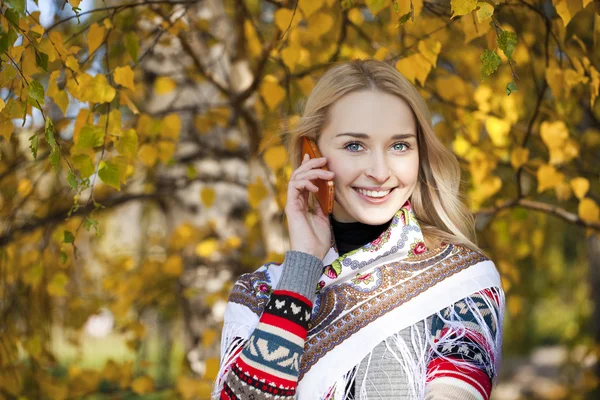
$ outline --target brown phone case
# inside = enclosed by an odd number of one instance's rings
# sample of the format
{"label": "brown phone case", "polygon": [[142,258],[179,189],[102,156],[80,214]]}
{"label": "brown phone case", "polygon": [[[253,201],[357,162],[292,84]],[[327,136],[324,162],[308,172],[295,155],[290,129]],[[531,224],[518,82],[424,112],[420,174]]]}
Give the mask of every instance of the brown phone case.
{"label": "brown phone case", "polygon": [[[317,199],[323,211],[326,215],[330,215],[333,211],[334,197],[334,185],[333,180],[329,180],[317,179],[317,180],[310,181],[317,186],[319,190],[316,193],[312,193]],[[312,138],[302,137],[302,160],[305,154],[309,154],[309,158],[318,158],[322,157],[315,141]],[[324,166],[321,169],[328,171],[328,167]]]}

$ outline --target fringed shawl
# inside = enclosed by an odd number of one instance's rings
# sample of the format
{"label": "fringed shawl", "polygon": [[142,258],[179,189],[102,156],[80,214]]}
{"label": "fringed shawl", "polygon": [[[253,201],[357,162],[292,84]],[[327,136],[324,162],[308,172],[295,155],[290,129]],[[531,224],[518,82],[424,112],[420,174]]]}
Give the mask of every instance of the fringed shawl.
{"label": "fringed shawl", "polygon": [[[437,349],[455,344],[464,336],[470,322],[465,322],[456,311],[441,313],[444,309],[473,294],[488,289],[490,296],[477,297],[477,301],[490,302],[489,309],[499,309],[499,313],[482,313],[475,301],[466,301],[462,307],[476,319],[478,333],[483,339],[488,360],[486,367],[490,372],[489,376],[495,376],[500,361],[504,299],[500,278],[493,262],[484,255],[463,246],[449,244],[433,249],[426,249],[420,227],[408,200],[394,216],[390,225],[376,240],[341,256],[337,252],[333,235],[330,249],[323,260],[324,270],[316,288],[313,308],[303,354],[300,360],[289,360],[297,363],[299,374],[297,396],[298,400],[331,399],[345,399],[350,382],[354,382],[360,361],[367,364],[366,380],[370,356],[377,345],[384,342],[404,371],[411,398],[423,400],[426,383],[435,373],[428,364],[434,351],[443,356]],[[272,288],[276,288],[284,265],[269,262],[253,273],[243,275],[235,284],[226,307],[221,349],[221,367],[216,386],[217,390],[221,386],[226,371],[246,339],[250,337],[259,320]],[[442,331],[432,338],[426,319],[435,314],[453,329]],[[356,382],[356,398],[367,398],[364,382]],[[410,341],[398,334],[406,328],[410,328]],[[454,358],[448,358],[449,362],[470,366]]]}

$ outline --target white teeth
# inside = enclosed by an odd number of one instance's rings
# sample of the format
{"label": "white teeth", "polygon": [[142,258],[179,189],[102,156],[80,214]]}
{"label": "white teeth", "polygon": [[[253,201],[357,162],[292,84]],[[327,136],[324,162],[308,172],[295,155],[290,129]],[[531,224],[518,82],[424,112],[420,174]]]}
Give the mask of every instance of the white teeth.
{"label": "white teeth", "polygon": [[360,189],[356,189],[358,192],[367,196],[372,197],[378,198],[383,197],[390,193],[391,191],[392,190],[382,191],[372,191]]}

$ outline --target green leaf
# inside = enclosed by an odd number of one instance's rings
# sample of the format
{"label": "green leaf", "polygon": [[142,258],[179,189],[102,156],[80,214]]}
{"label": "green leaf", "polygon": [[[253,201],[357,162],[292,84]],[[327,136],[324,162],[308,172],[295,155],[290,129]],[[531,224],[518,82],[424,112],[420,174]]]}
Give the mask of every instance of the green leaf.
{"label": "green leaf", "polygon": [[24,15],[26,10],[26,4],[25,0],[5,0],[5,2],[9,9],[11,9],[21,15]]}
{"label": "green leaf", "polygon": [[56,149],[56,141],[54,135],[54,126],[52,120],[48,117],[47,116],[45,123],[45,138],[48,143],[53,151]]}
{"label": "green leaf", "polygon": [[18,26],[19,20],[19,16],[17,12],[13,9],[10,9],[10,8],[5,11],[4,15],[8,21],[10,21],[14,26]]}
{"label": "green leaf", "polygon": [[514,50],[517,43],[517,36],[515,32],[511,32],[504,30],[500,35],[498,39],[498,44],[508,59],[511,59]]}
{"label": "green leaf", "polygon": [[91,125],[85,125],[80,132],[78,141],[74,148],[77,150],[81,150],[85,151],[93,149],[95,147],[102,146],[104,142],[104,129],[100,127]]}
{"label": "green leaf", "polygon": [[67,176],[67,181],[72,188],[77,192],[78,184],[77,178],[74,173],[70,170]]}
{"label": "green leaf", "polygon": [[37,132],[36,134],[32,135],[29,139],[31,143],[30,144],[30,148],[35,161],[36,160],[37,160],[38,145],[39,139]]}
{"label": "green leaf", "polygon": [[65,251],[63,249],[60,254],[60,259],[62,264],[65,264],[67,262],[68,258],[68,257]]}
{"label": "green leaf", "polygon": [[397,1],[394,1],[393,8],[394,8],[394,12],[398,13],[399,12],[399,8],[398,3]]}
{"label": "green leaf", "polygon": [[508,96],[513,92],[519,91],[516,85],[512,80],[511,82],[507,84],[506,88],[506,92]]}
{"label": "green leaf", "polygon": [[67,230],[65,230],[64,233],[64,237],[63,242],[66,243],[74,243],[75,239],[73,233]]}
{"label": "green leaf", "polygon": [[99,222],[95,219],[91,217],[88,217],[84,222],[84,226],[87,231],[89,231],[91,227],[94,227],[96,234],[99,234]]}
{"label": "green leaf", "polygon": [[490,75],[497,70],[501,63],[501,59],[495,52],[488,50],[490,49],[485,49],[483,53],[480,58],[483,64],[482,67],[482,76],[481,78],[482,82],[485,77]]}
{"label": "green leaf", "polygon": [[49,159],[55,171],[57,171],[59,166],[60,158],[60,153],[58,149],[59,148],[55,148],[51,153],[49,157]]}
{"label": "green leaf", "polygon": [[343,9],[346,10],[352,8],[353,4],[352,0],[342,0],[341,3]]}
{"label": "green leaf", "polygon": [[135,129],[129,129],[125,131],[116,144],[116,148],[118,152],[122,155],[129,157],[134,157],[137,155],[138,145],[138,138]]}
{"label": "green leaf", "polygon": [[121,182],[120,174],[120,170],[117,164],[110,162],[111,161],[106,162],[102,161],[99,170],[98,175],[103,182],[110,186],[116,188],[114,189],[120,190],[120,180]]}
{"label": "green leaf", "polygon": [[79,155],[72,156],[72,162],[75,169],[79,171],[82,178],[86,178],[92,175],[95,169],[91,158],[89,155],[81,154]]}
{"label": "green leaf", "polygon": [[48,70],[48,55],[45,53],[39,51],[35,51],[36,62],[37,66],[38,66],[47,72]]}
{"label": "green leaf", "polygon": [[139,42],[137,36],[134,32],[130,32],[125,35],[124,41],[125,43],[125,47],[130,55],[134,62],[137,62],[138,58],[139,50]]}
{"label": "green leaf", "polygon": [[13,46],[18,37],[17,33],[12,28],[10,26],[8,32],[2,35],[0,35],[0,53],[5,53],[9,48]]}
{"label": "green leaf", "polygon": [[28,88],[28,94],[33,100],[37,101],[41,105],[45,104],[44,103],[44,89],[42,85],[37,81],[36,80],[32,80]]}
{"label": "green leaf", "polygon": [[411,18],[411,12],[409,12],[401,16],[398,20],[398,24],[396,27],[405,23]]}

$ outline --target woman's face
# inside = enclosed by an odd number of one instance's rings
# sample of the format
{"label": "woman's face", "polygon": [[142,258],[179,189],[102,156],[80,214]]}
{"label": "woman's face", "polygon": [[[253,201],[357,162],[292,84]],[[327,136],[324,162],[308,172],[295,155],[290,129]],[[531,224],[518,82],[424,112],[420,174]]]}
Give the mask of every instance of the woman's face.
{"label": "woman's face", "polygon": [[[417,184],[419,165],[417,142],[417,123],[410,107],[404,100],[389,94],[367,90],[348,94],[332,105],[329,116],[329,122],[317,141],[320,151],[327,159],[327,167],[334,172],[335,199],[333,217],[340,222],[360,222],[372,225],[383,224],[390,220],[411,195]],[[382,193],[363,192],[378,189]]]}

